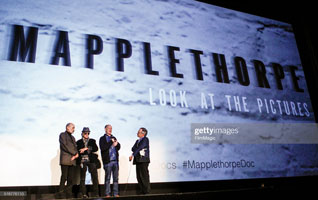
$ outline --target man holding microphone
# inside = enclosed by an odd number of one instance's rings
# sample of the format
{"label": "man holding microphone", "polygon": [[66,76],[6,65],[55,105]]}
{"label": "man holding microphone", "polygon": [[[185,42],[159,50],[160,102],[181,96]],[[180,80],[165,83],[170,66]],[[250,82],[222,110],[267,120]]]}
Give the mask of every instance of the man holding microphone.
{"label": "man holding microphone", "polygon": [[115,197],[119,197],[118,184],[118,178],[119,164],[118,166],[119,159],[119,155],[118,151],[120,150],[120,144],[117,140],[112,134],[112,126],[108,123],[105,127],[105,133],[100,139],[99,143],[101,152],[102,159],[104,166],[105,174],[105,178],[106,198],[112,197],[111,196],[110,181],[111,175],[112,173],[113,179],[113,194]]}

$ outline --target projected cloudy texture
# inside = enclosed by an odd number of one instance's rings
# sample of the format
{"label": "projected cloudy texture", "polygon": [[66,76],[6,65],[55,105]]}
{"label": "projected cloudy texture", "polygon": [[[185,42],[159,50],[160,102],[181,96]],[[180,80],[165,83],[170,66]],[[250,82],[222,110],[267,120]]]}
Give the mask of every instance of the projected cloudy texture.
{"label": "projected cloudy texture", "polygon": [[[37,185],[58,185],[60,176],[58,135],[63,131],[67,122],[72,122],[76,125],[75,138],[80,139],[81,129],[85,126],[91,127],[91,137],[97,139],[104,134],[104,124],[112,124],[114,134],[122,145],[120,152],[120,182],[126,184],[130,165],[128,159],[139,127],[146,127],[149,131],[151,153],[150,176],[152,182],[237,179],[308,175],[317,174],[317,159],[318,149],[316,144],[261,144],[266,138],[259,135],[259,144],[191,144],[191,123],[212,123],[216,122],[239,123],[303,123],[314,122],[313,112],[295,39],[291,25],[284,23],[189,0],[181,1],[112,0],[71,1],[58,0],[52,1],[11,0],[0,2],[0,120],[1,150],[6,152],[3,159],[9,164],[0,166],[0,186]],[[38,27],[38,33],[35,63],[9,61],[10,42],[13,38],[13,25],[23,25],[25,36],[29,27]],[[70,55],[70,67],[63,65],[63,59],[59,59],[59,65],[52,65],[51,61],[54,54],[54,46],[57,41],[58,31],[66,31],[68,35]],[[85,68],[86,44],[87,35],[96,35],[102,39],[103,49],[99,55],[94,55],[94,69]],[[124,60],[124,72],[119,72],[116,67],[116,37],[129,41],[132,47],[132,55]],[[229,83],[218,83],[212,53],[223,54],[227,65]],[[234,57],[240,57],[245,60],[250,81],[247,87],[239,83],[234,62]],[[261,61],[266,67],[266,75],[270,88],[259,88],[253,60]],[[150,43],[151,51],[152,70],[157,71],[158,75],[145,74],[144,59],[144,42]],[[179,48],[174,50],[176,72],[183,75],[183,78],[172,77],[169,66],[168,46]],[[282,90],[278,89],[271,63],[277,63],[283,66]],[[193,55],[189,49],[201,51],[202,80],[198,80]],[[303,92],[295,91],[295,80],[289,66],[296,66],[295,74],[298,86]],[[276,112],[265,106],[265,100],[272,100]],[[99,173],[100,183],[104,183],[103,168]],[[137,182],[133,172],[127,182]],[[240,100],[240,107],[235,107],[234,97]],[[201,169],[202,163],[213,166],[214,161],[214,167]],[[285,101],[290,110],[287,114],[282,101]],[[202,96],[202,92],[206,100],[206,107],[202,106]],[[213,108],[208,94],[213,94]],[[242,105],[245,96],[247,111]],[[280,114],[278,101],[281,101],[282,111]],[[235,167],[229,167],[229,163],[237,163]],[[280,133],[273,133],[273,137],[280,136]],[[258,103],[257,98],[262,102],[262,107]]]}

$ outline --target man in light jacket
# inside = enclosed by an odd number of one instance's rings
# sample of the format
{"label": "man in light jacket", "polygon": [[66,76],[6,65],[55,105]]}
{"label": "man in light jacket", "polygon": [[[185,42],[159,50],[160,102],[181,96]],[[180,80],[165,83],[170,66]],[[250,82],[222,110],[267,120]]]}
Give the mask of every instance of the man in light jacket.
{"label": "man in light jacket", "polygon": [[[61,133],[59,136],[60,150],[60,156],[61,176],[59,188],[59,196],[60,198],[64,198],[64,197],[68,198],[72,197],[73,176],[74,176],[75,169],[76,163],[76,158],[78,158],[78,154],[75,137],[71,135],[75,132],[75,127],[73,123],[68,123],[66,126],[66,131]],[[65,182],[67,182],[67,187],[65,187]]]}

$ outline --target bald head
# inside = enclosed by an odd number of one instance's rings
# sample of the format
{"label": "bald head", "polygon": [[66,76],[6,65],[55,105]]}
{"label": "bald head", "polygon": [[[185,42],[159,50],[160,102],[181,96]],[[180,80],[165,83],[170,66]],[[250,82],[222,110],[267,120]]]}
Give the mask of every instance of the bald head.
{"label": "bald head", "polygon": [[66,131],[72,134],[73,132],[74,134],[75,129],[75,125],[72,123],[67,123],[66,127]]}
{"label": "bald head", "polygon": [[112,126],[109,124],[108,123],[105,127],[105,132],[109,137],[112,133]]}

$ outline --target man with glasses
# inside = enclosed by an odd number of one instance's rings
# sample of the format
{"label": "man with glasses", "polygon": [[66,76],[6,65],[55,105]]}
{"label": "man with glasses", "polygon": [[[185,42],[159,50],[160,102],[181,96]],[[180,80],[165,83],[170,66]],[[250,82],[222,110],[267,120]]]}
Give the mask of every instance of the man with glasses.
{"label": "man with glasses", "polygon": [[149,194],[151,189],[150,184],[149,170],[148,169],[150,161],[150,149],[149,140],[147,136],[148,132],[147,128],[142,127],[138,130],[137,134],[138,140],[137,140],[132,148],[133,153],[132,154],[129,158],[130,162],[133,158],[133,164],[136,165],[136,175],[141,194]]}
{"label": "man with glasses", "polygon": [[88,127],[84,127],[82,131],[82,139],[81,139],[76,142],[77,144],[77,148],[80,156],[77,162],[80,166],[80,192],[78,197],[81,198],[87,198],[85,182],[87,167],[91,175],[91,179],[93,184],[92,196],[97,198],[98,194],[98,179],[96,163],[97,163],[98,156],[96,153],[98,150],[95,139],[89,138],[90,131]]}

